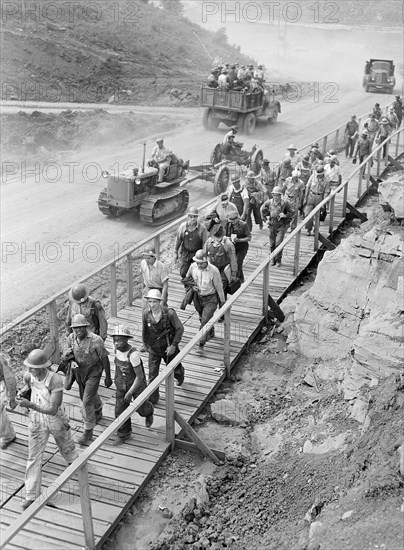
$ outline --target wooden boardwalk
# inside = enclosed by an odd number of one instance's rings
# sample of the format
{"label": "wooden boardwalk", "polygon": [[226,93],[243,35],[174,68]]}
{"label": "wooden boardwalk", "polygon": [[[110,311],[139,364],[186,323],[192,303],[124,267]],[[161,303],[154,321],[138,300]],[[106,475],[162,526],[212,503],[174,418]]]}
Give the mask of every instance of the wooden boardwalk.
{"label": "wooden boardwalk", "polygon": [[[165,390],[163,384],[160,388],[160,401],[156,407],[155,422],[151,429],[146,429],[141,418],[136,413],[132,418],[133,437],[121,446],[113,447],[110,440],[89,460],[89,473],[95,537],[98,548],[105,541],[169,451],[171,446],[165,441]],[[46,506],[15,537],[7,548],[54,550],[80,549],[85,546],[78,480],[73,478],[53,502],[52,506]],[[197,348],[188,354],[184,363],[186,374],[184,385],[175,389],[175,408],[189,423],[198,415],[225,377],[223,361],[223,324],[216,324],[216,337],[206,344],[202,355]],[[1,530],[6,529],[21,513],[21,504],[24,498],[24,477],[27,454],[27,417],[15,411],[9,414],[17,432],[17,442],[1,453],[2,478],[1,511]],[[231,349],[231,361],[233,366],[246,346],[259,331],[264,319],[262,311],[262,276],[256,279],[232,308]],[[176,309],[185,328],[182,347],[195,335],[199,328],[198,316],[191,304],[184,312],[179,308],[183,297],[183,289],[178,274],[170,276],[169,305]],[[277,301],[296,278],[293,274],[294,240],[285,248],[282,267],[270,267],[269,293]],[[245,277],[249,276],[269,253],[268,231],[254,227],[252,241],[245,265]],[[44,456],[43,475],[43,491],[52,484],[66,467],[51,437]],[[129,324],[135,333],[134,344],[139,346],[141,342],[141,305],[140,300],[118,312],[118,317],[109,318],[109,328],[119,323]],[[64,394],[73,432],[81,432],[82,426],[77,386]],[[103,418],[95,429],[95,435],[99,436],[114,418],[114,390],[101,387],[100,394],[104,403]],[[314,257],[313,238],[301,232],[299,271],[303,270]],[[334,228],[342,222],[342,192],[336,199]],[[357,203],[357,186],[350,185],[348,200],[352,205]],[[344,174],[350,174],[353,165],[341,156],[341,166]],[[328,219],[319,227],[322,234],[328,237]],[[109,337],[106,343],[109,351],[112,352],[112,341]],[[142,356],[147,370],[146,354]],[[181,431],[176,423],[176,434]],[[87,447],[80,447],[81,452]]]}

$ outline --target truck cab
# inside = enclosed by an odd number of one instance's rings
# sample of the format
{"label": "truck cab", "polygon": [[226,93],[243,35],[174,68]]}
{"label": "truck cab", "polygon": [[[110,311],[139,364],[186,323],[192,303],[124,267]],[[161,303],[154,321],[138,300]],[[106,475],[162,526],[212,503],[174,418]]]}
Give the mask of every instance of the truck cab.
{"label": "truck cab", "polygon": [[366,92],[370,92],[372,90],[379,90],[386,91],[391,94],[393,91],[396,81],[394,74],[395,70],[394,64],[392,60],[375,59],[371,59],[366,62],[362,84]]}

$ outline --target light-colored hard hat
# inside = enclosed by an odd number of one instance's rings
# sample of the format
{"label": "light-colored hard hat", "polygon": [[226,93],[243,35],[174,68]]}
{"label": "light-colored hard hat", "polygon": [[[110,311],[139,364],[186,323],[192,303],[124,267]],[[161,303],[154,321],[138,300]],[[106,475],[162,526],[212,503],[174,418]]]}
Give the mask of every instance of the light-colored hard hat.
{"label": "light-colored hard hat", "polygon": [[195,207],[191,206],[189,209],[188,214],[191,215],[199,215],[199,209]]}
{"label": "light-colored hard hat", "polygon": [[280,186],[275,186],[272,191],[272,195],[277,194],[281,195],[283,194],[282,189]]}
{"label": "light-colored hard hat", "polygon": [[158,300],[162,301],[163,300],[161,292],[157,289],[151,289],[146,296],[146,299],[151,299]]}
{"label": "light-colored hard hat", "polygon": [[117,336],[122,336],[128,338],[133,338],[133,337],[130,331],[126,326],[122,325],[117,325],[111,334],[112,337]]}
{"label": "light-colored hard hat", "polygon": [[47,357],[45,353],[42,349],[35,349],[30,352],[28,356],[24,361],[24,365],[30,368],[40,369],[50,367],[52,363]]}
{"label": "light-colored hard hat", "polygon": [[236,174],[233,174],[231,177],[231,181],[232,183],[239,182],[240,182],[240,176]]}
{"label": "light-colored hard hat", "polygon": [[70,294],[70,298],[74,301],[78,303],[82,303],[86,301],[89,295],[89,291],[87,287],[83,284],[79,284],[71,288]]}
{"label": "light-colored hard hat", "polygon": [[86,319],[84,315],[79,313],[79,314],[74,315],[71,321],[71,328],[85,327],[90,325],[89,324]]}
{"label": "light-colored hard hat", "polygon": [[201,248],[200,250],[196,251],[195,256],[192,258],[194,262],[199,263],[209,262],[207,256]]}
{"label": "light-colored hard hat", "polygon": [[292,177],[300,177],[300,171],[296,169],[292,171]]}
{"label": "light-colored hard hat", "polygon": [[256,174],[253,172],[255,171],[249,170],[246,175],[247,180],[248,179],[251,179],[256,177]]}
{"label": "light-colored hard hat", "polygon": [[288,150],[297,150],[297,147],[295,145],[291,144],[287,149]]}

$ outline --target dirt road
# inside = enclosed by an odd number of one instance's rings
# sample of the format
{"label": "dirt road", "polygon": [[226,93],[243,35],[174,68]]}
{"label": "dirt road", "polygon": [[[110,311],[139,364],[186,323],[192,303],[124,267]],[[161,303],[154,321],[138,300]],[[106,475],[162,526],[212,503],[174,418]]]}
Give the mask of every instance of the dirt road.
{"label": "dirt road", "polygon": [[[34,173],[26,173],[24,165],[17,167],[3,159],[2,211],[1,233],[2,241],[2,322],[6,322],[105,262],[129,243],[138,242],[155,230],[143,225],[129,214],[117,219],[108,219],[99,212],[96,202],[104,181],[101,177],[101,169],[123,168],[126,162],[142,162],[142,140],[146,140],[149,155],[156,135],[148,135],[146,127],[142,136],[137,136],[129,143],[124,143],[111,150],[88,151],[79,158],[63,158],[54,163],[38,163]],[[292,142],[301,147],[330,130],[346,122],[355,111],[358,116],[369,112],[376,101],[384,105],[392,99],[388,95],[365,94],[361,88],[341,89],[336,97],[337,103],[327,103],[321,94],[317,103],[311,95],[297,102],[282,101],[282,112],[275,127],[261,123],[253,136],[242,136],[248,150],[256,143],[273,162],[281,159],[287,146]],[[207,162],[212,148],[223,136],[225,128],[213,133],[205,131],[201,124],[202,111],[196,108],[192,115],[186,108],[187,120],[173,131],[165,134],[167,146],[185,159],[190,159],[192,164]],[[198,180],[188,185],[191,205],[202,204],[214,197],[212,184]],[[361,105],[361,112],[357,112],[357,105]],[[171,109],[166,115],[173,116]],[[4,169],[9,171],[4,178]]]}

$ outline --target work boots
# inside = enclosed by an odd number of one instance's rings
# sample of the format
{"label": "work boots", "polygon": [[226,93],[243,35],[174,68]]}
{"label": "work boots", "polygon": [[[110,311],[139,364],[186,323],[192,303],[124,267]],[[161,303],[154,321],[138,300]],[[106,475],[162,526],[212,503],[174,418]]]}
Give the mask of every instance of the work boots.
{"label": "work boots", "polygon": [[81,437],[77,439],[77,444],[82,445],[89,441],[93,438],[93,429],[89,429],[91,430],[84,430],[84,431]]}

